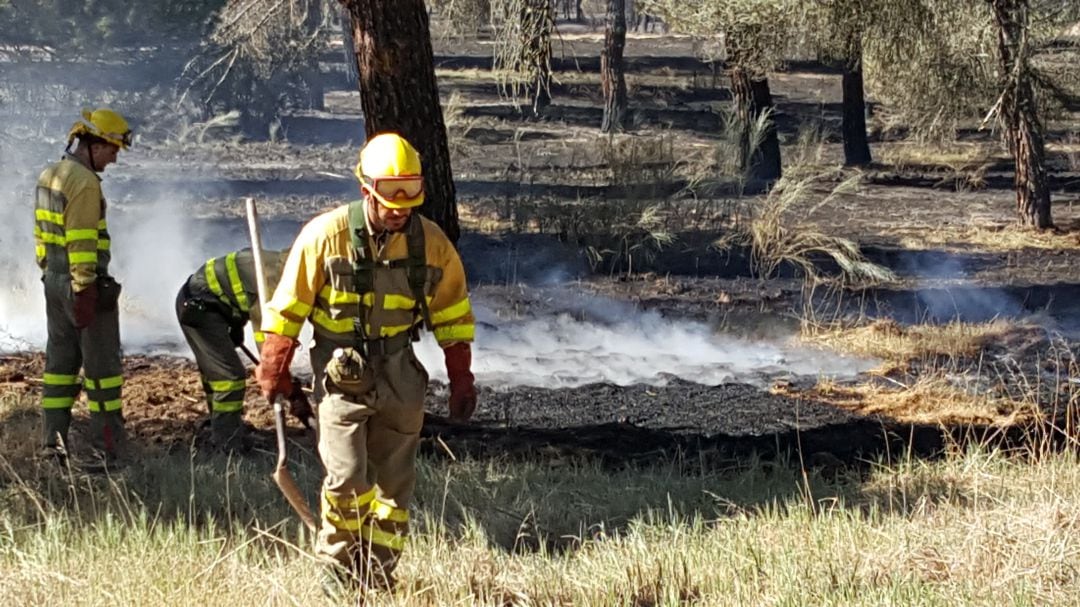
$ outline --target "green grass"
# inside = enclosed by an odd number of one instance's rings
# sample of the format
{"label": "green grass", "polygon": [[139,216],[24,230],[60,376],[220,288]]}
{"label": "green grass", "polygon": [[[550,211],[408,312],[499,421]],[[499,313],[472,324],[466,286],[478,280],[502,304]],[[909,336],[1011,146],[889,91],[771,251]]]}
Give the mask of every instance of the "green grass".
{"label": "green grass", "polygon": [[[586,461],[558,460],[530,462],[422,459],[413,514],[416,529],[399,570],[400,591],[374,603],[392,605],[1019,605],[1076,604],[1080,599],[1080,467],[1075,456],[1011,457],[974,450],[934,462],[902,461],[827,477],[792,465],[746,458],[723,467],[686,460],[658,462],[653,467],[610,470]],[[11,449],[15,432],[26,438],[32,405],[22,398],[0,400],[0,553],[0,605],[325,605],[306,535],[267,476],[273,461],[268,455],[244,461],[206,460],[183,453],[149,455],[114,477],[57,476]],[[315,487],[316,468],[301,469],[301,486]]]}

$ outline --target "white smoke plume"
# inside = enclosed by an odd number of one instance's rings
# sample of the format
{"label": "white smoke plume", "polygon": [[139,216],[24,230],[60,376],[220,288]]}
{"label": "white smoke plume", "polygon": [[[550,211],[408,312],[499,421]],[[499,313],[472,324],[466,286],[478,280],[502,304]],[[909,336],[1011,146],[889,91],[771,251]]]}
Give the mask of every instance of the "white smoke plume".
{"label": "white smoke plume", "polygon": [[[479,383],[496,389],[523,386],[550,388],[573,387],[600,382],[621,385],[642,384],[665,385],[672,376],[707,385],[736,382],[764,385],[774,378],[797,376],[849,378],[872,367],[875,361],[842,356],[781,341],[752,341],[717,333],[704,323],[667,319],[654,312],[623,313],[611,322],[600,323],[578,318],[566,313],[514,322],[496,321],[492,309],[480,305],[476,311],[479,322],[474,350],[474,373]],[[417,347],[418,356],[434,379],[447,380],[441,353],[432,339],[426,338]],[[619,310],[624,304],[612,301],[608,309]]]}

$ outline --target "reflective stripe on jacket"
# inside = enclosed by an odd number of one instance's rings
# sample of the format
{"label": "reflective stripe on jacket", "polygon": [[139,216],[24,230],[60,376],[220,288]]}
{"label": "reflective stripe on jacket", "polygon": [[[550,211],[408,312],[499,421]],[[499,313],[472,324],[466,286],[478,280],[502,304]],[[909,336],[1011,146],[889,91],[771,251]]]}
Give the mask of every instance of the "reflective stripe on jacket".
{"label": "reflective stripe on jacket", "polygon": [[[353,280],[353,253],[348,222],[348,204],[312,219],[303,229],[290,253],[277,288],[267,307],[267,315],[262,324],[263,331],[297,338],[304,320],[311,318],[317,344],[328,342],[336,347],[352,345],[356,339],[355,322],[363,308],[364,330],[369,338],[395,336],[422,322],[405,268],[376,267],[372,291],[357,294]],[[473,340],[476,325],[468,295],[464,271],[460,258],[450,241],[436,224],[419,215],[414,215],[413,221],[421,221],[424,232],[427,273],[425,291],[431,316],[433,333],[440,345]],[[405,233],[393,233],[381,248],[372,243],[372,250],[379,262],[406,259],[408,255]]]}
{"label": "reflective stripe on jacket", "polygon": [[61,160],[48,166],[39,177],[36,189],[35,216],[35,253],[40,268],[57,273],[70,273],[74,292],[81,291],[94,282],[98,276],[107,276],[111,243],[106,224],[106,203],[101,191],[100,177],[73,156],[67,155]]}
{"label": "reflective stripe on jacket", "polygon": [[[254,258],[250,247],[207,260],[200,270],[189,276],[187,283],[188,293],[193,298],[197,298],[221,304],[231,317],[241,322],[246,321],[250,318],[257,328],[260,320]],[[268,289],[273,289],[280,275],[283,262],[287,251],[264,251],[263,258]]]}

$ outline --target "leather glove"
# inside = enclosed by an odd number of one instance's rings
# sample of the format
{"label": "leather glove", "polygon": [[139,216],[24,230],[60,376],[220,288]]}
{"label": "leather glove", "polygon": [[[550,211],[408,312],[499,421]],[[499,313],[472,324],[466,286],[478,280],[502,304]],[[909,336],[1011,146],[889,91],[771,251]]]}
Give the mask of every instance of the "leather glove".
{"label": "leather glove", "polygon": [[97,306],[98,294],[97,285],[92,283],[80,291],[74,293],[74,324],[77,329],[83,329],[89,326],[94,321]]}
{"label": "leather glove", "polygon": [[289,396],[293,391],[293,382],[289,368],[297,343],[295,339],[272,333],[267,333],[261,351],[261,361],[255,371],[255,376],[261,392],[268,401],[273,403],[277,396]]}
{"label": "leather glove", "polygon": [[475,410],[477,403],[477,396],[474,383],[474,377],[471,371],[471,345],[466,342],[460,342],[444,348],[444,357],[450,385],[450,394],[448,405],[451,419],[455,421],[466,421],[471,417]]}
{"label": "leather glove", "polygon": [[301,383],[294,379],[292,383],[292,390],[289,396],[289,413],[298,420],[302,422],[305,427],[309,427],[310,419],[314,417],[313,411],[307,396],[302,389]]}

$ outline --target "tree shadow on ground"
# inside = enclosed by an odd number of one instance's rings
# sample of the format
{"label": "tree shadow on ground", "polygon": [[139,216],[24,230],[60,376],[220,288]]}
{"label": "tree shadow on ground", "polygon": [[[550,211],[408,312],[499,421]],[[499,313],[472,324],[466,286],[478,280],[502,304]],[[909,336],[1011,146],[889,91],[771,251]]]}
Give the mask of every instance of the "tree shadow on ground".
{"label": "tree shadow on ground", "polygon": [[[776,505],[828,497],[857,508],[898,508],[893,494],[863,496],[861,482],[874,466],[932,460],[976,446],[990,450],[1025,450],[1035,442],[1058,450],[1070,444],[1064,434],[1038,423],[1003,428],[973,423],[946,425],[903,422],[880,416],[867,417],[825,402],[773,395],[747,386],[701,386],[684,382],[667,388],[599,385],[563,390],[537,390],[503,397],[484,392],[486,407],[498,409],[502,405],[518,408],[517,417],[499,421],[503,413],[481,415],[473,424],[454,424],[437,415],[427,416],[421,452],[449,467],[456,462],[481,461],[494,471],[449,499],[482,510],[484,501],[499,505],[482,515],[482,524],[492,544],[509,551],[573,551],[592,536],[626,532],[632,522],[667,512],[674,518],[715,520]],[[957,487],[948,483],[920,488],[924,500],[956,499]],[[466,506],[443,518],[460,527],[480,515]],[[527,479],[501,473],[501,469],[520,469]],[[560,474],[577,477],[576,484],[559,479]],[[438,478],[431,478],[431,492],[437,491]],[[515,500],[506,496],[517,494],[532,496]],[[445,511],[446,494],[438,500]],[[528,412],[524,406],[548,412]],[[568,502],[574,507],[550,505]]]}

